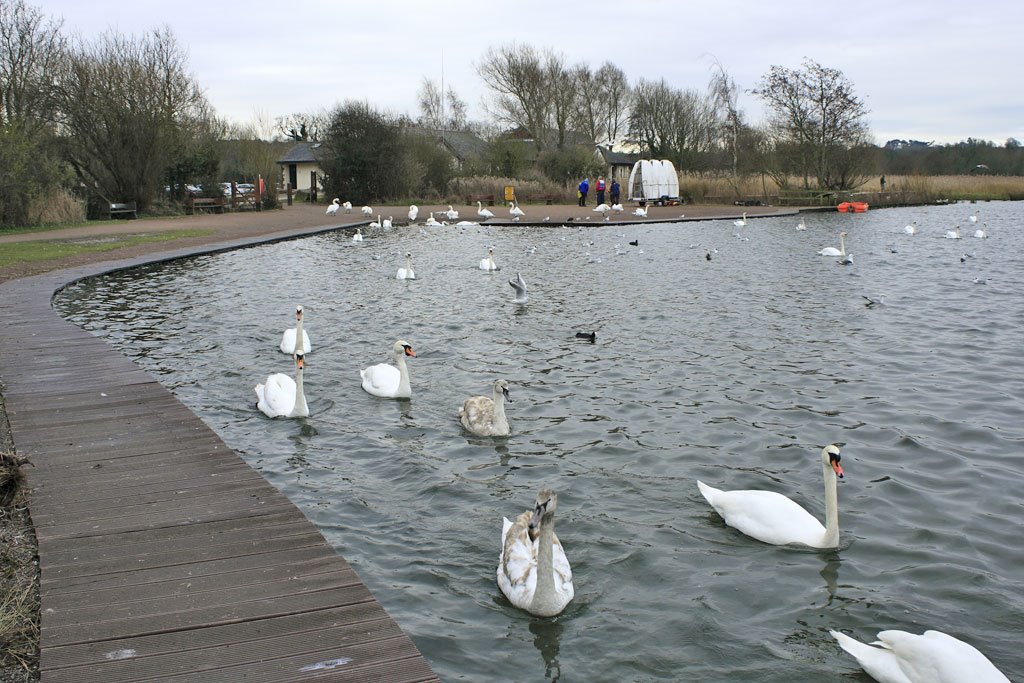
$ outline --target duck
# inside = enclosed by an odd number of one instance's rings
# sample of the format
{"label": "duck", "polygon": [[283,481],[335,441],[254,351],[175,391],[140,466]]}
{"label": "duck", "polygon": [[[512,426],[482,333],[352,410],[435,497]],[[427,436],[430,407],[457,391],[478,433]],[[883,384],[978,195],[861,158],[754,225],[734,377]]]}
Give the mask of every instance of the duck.
{"label": "duck", "polygon": [[449,221],[457,221],[459,218],[459,212],[454,209],[452,205],[448,205],[448,210],[445,214]]}
{"label": "duck", "polygon": [[[283,333],[281,342],[279,346],[281,352],[291,355],[299,351],[306,353],[311,353],[311,346],[309,337],[303,328],[303,323],[304,311],[303,306],[297,304],[295,313],[296,323],[296,327],[287,329]],[[298,348],[296,343],[297,339],[302,339],[302,347]]]}
{"label": "duck", "polygon": [[478,200],[478,215],[484,219],[488,219],[493,217],[495,215],[490,210],[482,207],[482,202]]}
{"label": "duck", "polygon": [[372,207],[368,206],[362,206],[361,211],[364,215],[368,217],[372,216],[373,212],[373,211]]}
{"label": "duck", "polygon": [[947,230],[943,236],[947,239],[961,239],[960,230],[960,226],[958,225],[952,230]]}
{"label": "duck", "polygon": [[554,531],[557,494],[546,487],[537,494],[533,509],[525,511],[513,522],[503,517],[502,545],[497,572],[497,583],[502,592],[513,605],[536,616],[551,617],[561,613],[574,597],[571,567],[561,544]]}
{"label": "duck", "polygon": [[418,216],[419,208],[415,205],[410,205],[408,212],[408,217],[410,222],[414,222]]}
{"label": "duck", "polygon": [[747,225],[746,214],[744,211],[741,218],[734,221],[734,225],[738,227],[743,227]]}
{"label": "duck", "polygon": [[333,216],[339,211],[340,207],[340,198],[334,198],[331,204],[327,208],[325,212],[326,215]]}
{"label": "duck", "polygon": [[520,218],[526,215],[524,211],[519,207],[517,201],[510,202],[509,214],[512,216],[514,221],[519,221]]}
{"label": "duck", "polygon": [[987,232],[985,228],[987,228],[987,224],[983,224],[983,227],[975,230],[973,234],[973,238],[979,238],[984,239],[988,237]]}
{"label": "duck", "polygon": [[837,548],[839,543],[837,479],[843,477],[840,448],[833,443],[821,450],[822,469],[825,487],[826,521],[825,527],[802,507],[784,495],[772,491],[750,490],[723,491],[709,486],[698,480],[698,488],[706,500],[723,518],[726,524],[755,539],[772,545],[800,544],[815,548]]}
{"label": "duck", "polygon": [[405,266],[399,268],[395,278],[400,280],[405,279],[411,280],[415,279],[415,273],[412,266],[411,259],[411,252],[407,252]]}
{"label": "duck", "polygon": [[363,390],[373,395],[384,398],[409,398],[411,394],[411,388],[405,356],[416,357],[411,345],[402,340],[397,340],[393,345],[395,365],[391,365],[382,363],[360,370]]}
{"label": "duck", "polygon": [[309,413],[303,389],[304,354],[298,350],[294,355],[296,366],[295,380],[284,373],[275,373],[268,376],[264,383],[256,385],[255,390],[258,398],[257,408],[270,418],[281,417],[307,417]]}
{"label": "duck", "polygon": [[712,261],[712,255],[710,251],[706,249],[705,259],[708,261]]}
{"label": "duck", "polygon": [[842,649],[855,658],[863,670],[880,683],[1010,683],[1008,678],[997,669],[989,659],[972,645],[940,631],[929,630],[920,635],[900,630],[889,630],[878,632],[876,641],[870,644],[863,643],[838,631],[829,630]]}
{"label": "duck", "polygon": [[818,252],[819,255],[828,256],[846,256],[844,237],[848,234],[845,232],[839,232],[840,242],[840,246],[839,250],[834,247],[828,247],[824,248]]}
{"label": "duck", "polygon": [[480,436],[508,436],[510,432],[510,427],[505,414],[504,404],[507,399],[511,403],[508,388],[508,382],[503,379],[494,380],[492,398],[480,395],[466,399],[458,414],[461,423],[466,430]]}
{"label": "duck", "polygon": [[915,235],[917,232],[917,222],[915,221],[910,224],[904,226],[904,230],[905,234],[911,235]]}
{"label": "duck", "polygon": [[351,202],[350,201],[346,201],[341,205],[345,209],[345,213],[351,213],[353,206]]}
{"label": "duck", "polygon": [[642,217],[646,218],[648,216],[646,207],[637,207],[633,213],[635,216]]}
{"label": "duck", "polygon": [[508,280],[509,284],[514,288],[516,295],[512,302],[516,303],[526,303],[528,299],[527,286],[522,277],[520,272],[516,272],[516,278]]}
{"label": "duck", "polygon": [[498,268],[493,259],[493,248],[488,248],[487,257],[479,261],[479,269],[487,271],[496,271]]}
{"label": "duck", "polygon": [[361,228],[357,227],[355,232],[351,238],[353,242],[359,242],[363,241],[363,236],[361,232]]}

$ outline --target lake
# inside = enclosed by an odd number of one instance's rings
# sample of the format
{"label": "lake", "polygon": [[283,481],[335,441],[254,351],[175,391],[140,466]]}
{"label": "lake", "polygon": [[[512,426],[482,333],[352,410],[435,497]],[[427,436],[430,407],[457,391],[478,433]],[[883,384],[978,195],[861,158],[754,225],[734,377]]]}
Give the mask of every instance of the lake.
{"label": "lake", "polygon": [[[149,371],[304,512],[347,559],[445,681],[643,681],[676,680],[768,682],[870,680],[827,633],[838,628],[865,642],[881,629],[941,630],[978,646],[1010,679],[1024,680],[1019,644],[1024,630],[1024,502],[1024,266],[1024,203],[992,202],[869,211],[863,214],[809,213],[802,232],[795,217],[756,218],[740,229],[728,220],[646,225],[417,227],[372,231],[358,244],[345,231],[106,275],[74,284],[55,299],[60,313],[108,341]],[[511,606],[495,584],[502,521],[528,509],[542,486],[558,492],[557,532],[572,564],[577,597],[558,618],[535,618]],[[764,488],[786,494],[824,520],[824,497],[819,452],[828,443],[841,444],[846,477],[839,484],[840,547],[826,551],[765,545],[727,527],[697,491],[696,479],[724,489]],[[273,372],[293,373],[292,360],[276,348],[301,303],[313,349],[306,357],[305,392],[312,413],[305,419],[268,419],[255,408],[254,385]],[[489,393],[497,376],[510,381],[509,438],[480,438],[463,431],[455,413],[466,397]],[[399,337],[412,344],[410,401],[379,399],[361,391],[359,369],[391,360],[391,345]],[[529,302],[515,305],[507,280],[519,271],[529,286]],[[816,252],[838,244],[842,230],[852,266]],[[476,266],[491,245],[500,271],[487,273]],[[394,279],[410,251],[418,280]],[[942,238],[959,223],[964,239]],[[983,222],[990,238],[970,237]],[[916,220],[918,235],[902,232]]]}

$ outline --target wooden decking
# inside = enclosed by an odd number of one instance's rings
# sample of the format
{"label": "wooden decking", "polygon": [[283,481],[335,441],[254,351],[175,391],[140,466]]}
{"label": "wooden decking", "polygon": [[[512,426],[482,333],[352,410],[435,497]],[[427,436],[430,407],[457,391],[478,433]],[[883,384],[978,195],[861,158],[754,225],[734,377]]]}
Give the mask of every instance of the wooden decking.
{"label": "wooden decking", "polygon": [[101,340],[64,321],[51,309],[51,296],[61,286],[82,276],[154,260],[148,257],[131,262],[105,263],[0,284],[0,382],[17,451],[36,465],[25,468],[32,488],[31,511],[38,538],[41,576],[41,673],[43,682],[214,681],[437,681],[427,662],[345,562],[295,506],[271,486],[159,383]]}

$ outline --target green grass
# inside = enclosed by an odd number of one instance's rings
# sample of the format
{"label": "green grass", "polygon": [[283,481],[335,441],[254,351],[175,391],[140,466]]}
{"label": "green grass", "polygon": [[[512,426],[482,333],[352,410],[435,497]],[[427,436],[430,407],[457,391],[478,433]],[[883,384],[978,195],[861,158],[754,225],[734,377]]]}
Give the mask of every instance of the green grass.
{"label": "green grass", "polygon": [[196,237],[212,234],[213,230],[189,229],[157,233],[116,235],[96,237],[54,240],[37,240],[0,244],[0,268],[12,266],[21,263],[31,263],[59,259],[85,253],[104,252],[147,243],[169,241],[183,238]]}

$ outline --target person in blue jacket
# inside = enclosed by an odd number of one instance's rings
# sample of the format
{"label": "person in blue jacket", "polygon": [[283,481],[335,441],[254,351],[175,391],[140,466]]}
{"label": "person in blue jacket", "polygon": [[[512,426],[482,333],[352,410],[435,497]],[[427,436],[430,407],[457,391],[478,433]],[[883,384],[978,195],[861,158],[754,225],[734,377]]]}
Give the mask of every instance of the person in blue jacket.
{"label": "person in blue jacket", "polygon": [[586,205],[587,196],[589,188],[589,183],[587,178],[584,178],[582,182],[578,186],[579,197],[579,201],[578,205],[582,207]]}

